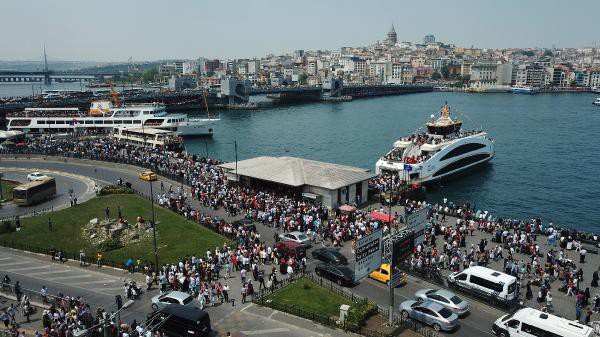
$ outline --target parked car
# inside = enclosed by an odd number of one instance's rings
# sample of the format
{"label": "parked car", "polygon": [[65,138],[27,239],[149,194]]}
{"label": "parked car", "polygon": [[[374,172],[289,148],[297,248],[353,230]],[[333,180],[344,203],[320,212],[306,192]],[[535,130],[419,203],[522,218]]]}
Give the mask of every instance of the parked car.
{"label": "parked car", "polygon": [[339,285],[346,286],[350,286],[354,285],[354,274],[352,270],[345,266],[336,266],[331,264],[323,263],[319,263],[315,268],[315,273],[320,276],[335,282]]}
{"label": "parked car", "polygon": [[306,246],[302,244],[292,241],[281,241],[276,243],[274,247],[286,257],[294,257],[297,259],[301,259],[306,257]]}
{"label": "parked car", "polygon": [[452,292],[444,289],[434,290],[436,289],[421,289],[415,293],[417,300],[424,301],[430,300],[431,301],[439,304],[449,309],[455,313],[460,316],[465,314],[469,311],[469,307],[467,302],[463,300]]}
{"label": "parked car", "polygon": [[245,218],[237,220],[236,220],[232,222],[232,226],[233,225],[239,228],[240,226],[244,228],[245,229],[243,230],[257,232],[256,227],[252,220]]}
{"label": "parked car", "polygon": [[310,245],[310,240],[308,236],[305,233],[297,231],[293,231],[295,232],[284,233],[279,235],[280,240],[285,241],[291,241],[298,242],[298,243],[306,245],[308,248]]}
{"label": "parked car", "polygon": [[443,330],[444,331],[451,331],[455,329],[459,326],[458,320],[458,316],[450,310],[438,304],[428,300],[423,302],[419,301],[408,300],[401,303],[399,308],[403,317],[406,318],[411,318],[428,325],[432,326],[437,331]]}
{"label": "parked car", "polygon": [[192,306],[183,306],[175,304],[169,304],[163,308],[154,311],[147,316],[148,326],[155,326],[157,331],[162,332],[165,336],[174,337],[208,336],[211,331],[211,326],[210,317],[208,313],[198,307]]}
{"label": "parked car", "polygon": [[27,180],[30,181],[41,180],[39,179],[47,178],[47,175],[44,174],[39,172],[33,172],[27,175]]}
{"label": "parked car", "polygon": [[[369,274],[369,277],[373,279],[383,283],[388,284],[389,281],[391,276],[390,275],[390,266],[391,265],[383,263],[385,264],[381,264],[379,268]],[[398,285],[406,285],[408,281],[406,273],[402,272],[400,278],[400,284]]]}
{"label": "parked car", "polygon": [[187,293],[178,291],[172,291],[168,292],[154,296],[151,300],[151,306],[153,310],[156,310],[164,307],[170,304],[177,304],[187,306],[193,306],[197,304],[193,297]]}
{"label": "parked car", "polygon": [[347,265],[348,263],[347,258],[338,251],[334,249],[322,247],[317,249],[313,250],[311,254],[313,258],[320,260],[324,262],[336,265]]}
{"label": "parked car", "polygon": [[142,172],[138,175],[139,179],[149,181],[155,181],[159,178],[157,176],[154,172],[150,171],[146,171]]}

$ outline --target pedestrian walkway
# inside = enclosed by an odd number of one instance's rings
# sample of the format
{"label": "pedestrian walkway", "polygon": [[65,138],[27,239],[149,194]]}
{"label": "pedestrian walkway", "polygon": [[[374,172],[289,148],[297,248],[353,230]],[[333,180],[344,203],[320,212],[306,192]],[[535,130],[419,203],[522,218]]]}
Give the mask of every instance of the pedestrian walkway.
{"label": "pedestrian walkway", "polygon": [[[120,272],[121,276],[118,276],[100,272],[93,270],[94,266],[85,267],[73,266],[73,263],[61,263],[57,261],[52,262],[48,256],[44,256],[44,259],[24,258],[23,253],[14,253],[8,252],[6,248],[0,248],[3,256],[0,260],[0,273],[9,275],[10,278],[16,281],[22,276],[38,279],[43,282],[50,288],[52,288],[52,283],[58,283],[81,289],[83,291],[91,291],[109,296],[119,295],[123,295],[123,283],[131,278],[131,275]],[[31,289],[38,291],[40,289]]]}

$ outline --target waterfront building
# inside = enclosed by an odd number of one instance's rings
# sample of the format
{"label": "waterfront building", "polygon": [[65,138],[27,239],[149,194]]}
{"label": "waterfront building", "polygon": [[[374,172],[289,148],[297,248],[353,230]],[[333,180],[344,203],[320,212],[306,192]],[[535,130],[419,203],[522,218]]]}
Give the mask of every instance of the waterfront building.
{"label": "waterfront building", "polygon": [[487,89],[492,88],[496,86],[497,78],[497,64],[492,62],[486,61],[482,61],[471,65],[470,74],[470,87],[477,89]]}
{"label": "waterfront building", "polygon": [[512,68],[513,68],[512,64],[508,63],[503,63],[505,64],[498,64],[496,70],[496,85],[499,86],[505,86],[507,87],[511,85],[512,79]]}
{"label": "waterfront building", "polygon": [[392,46],[396,44],[397,42],[397,35],[395,31],[394,25],[392,23],[392,25],[389,32],[388,31],[387,36],[384,43],[389,46]]}
{"label": "waterfront building", "polygon": [[435,36],[431,34],[427,35],[426,35],[423,40],[423,44],[428,44],[435,43]]}
{"label": "waterfront building", "polygon": [[580,86],[589,87],[590,85],[590,71],[588,70],[581,70],[575,72],[575,85]]}
{"label": "waterfront building", "polygon": [[309,199],[319,200],[327,207],[332,208],[344,204],[363,203],[367,201],[368,181],[376,175],[368,170],[354,167],[292,157],[276,157],[264,156],[235,162],[231,162],[219,165],[225,172],[229,181],[234,182],[238,181],[243,185],[252,186],[263,185],[278,186],[291,192]]}
{"label": "waterfront building", "polygon": [[600,69],[596,70],[592,70],[590,73],[590,82],[589,86],[593,87],[597,87],[600,86]]}

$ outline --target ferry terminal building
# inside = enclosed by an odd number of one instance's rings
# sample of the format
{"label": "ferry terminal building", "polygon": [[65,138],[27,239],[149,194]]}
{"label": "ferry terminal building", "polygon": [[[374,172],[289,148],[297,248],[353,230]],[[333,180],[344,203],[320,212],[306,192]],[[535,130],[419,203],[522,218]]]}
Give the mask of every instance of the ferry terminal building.
{"label": "ferry terminal building", "polygon": [[236,163],[232,162],[219,165],[225,172],[230,181],[237,181],[241,184],[253,187],[264,186],[293,195],[301,195],[305,198],[321,201],[323,205],[332,208],[345,204],[362,204],[368,200],[368,180],[377,175],[365,169],[293,157],[280,157],[262,156],[237,162],[237,173],[236,169]]}

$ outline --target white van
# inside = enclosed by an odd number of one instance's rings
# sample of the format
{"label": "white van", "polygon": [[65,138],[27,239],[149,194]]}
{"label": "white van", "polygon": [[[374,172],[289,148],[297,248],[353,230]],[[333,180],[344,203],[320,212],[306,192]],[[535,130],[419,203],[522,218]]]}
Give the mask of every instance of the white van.
{"label": "white van", "polygon": [[531,308],[523,308],[512,314],[502,316],[494,322],[492,329],[493,333],[501,337],[535,337],[539,336],[548,337],[592,337],[594,334],[594,329],[581,323],[563,318]]}
{"label": "white van", "polygon": [[516,277],[488,268],[480,266],[474,266],[466,269],[461,272],[456,272],[449,275],[447,279],[448,285],[452,288],[461,288],[466,290],[479,292],[505,300],[512,300],[516,298],[517,294],[517,281]]}

